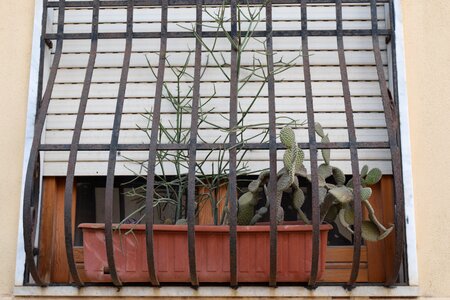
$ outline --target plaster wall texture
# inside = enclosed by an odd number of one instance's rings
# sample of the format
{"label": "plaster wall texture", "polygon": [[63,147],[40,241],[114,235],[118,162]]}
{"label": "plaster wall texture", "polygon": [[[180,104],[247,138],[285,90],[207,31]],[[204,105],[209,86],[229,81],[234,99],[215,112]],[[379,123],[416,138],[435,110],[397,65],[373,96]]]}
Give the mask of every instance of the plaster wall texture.
{"label": "plaster wall texture", "polygon": [[34,12],[34,0],[1,0],[0,5],[0,229],[0,296],[11,294],[14,284],[16,247],[21,189],[22,169],[27,106],[29,73]]}
{"label": "plaster wall texture", "polygon": [[[450,139],[447,135],[450,120],[450,0],[402,0],[405,41],[405,49],[412,153],[419,273],[419,286],[423,297],[450,297],[450,226],[446,223],[450,218],[450,198],[445,180],[450,177]],[[31,47],[34,11],[34,0],[1,0],[0,6],[0,165],[0,298],[10,298],[13,291],[21,183]]]}

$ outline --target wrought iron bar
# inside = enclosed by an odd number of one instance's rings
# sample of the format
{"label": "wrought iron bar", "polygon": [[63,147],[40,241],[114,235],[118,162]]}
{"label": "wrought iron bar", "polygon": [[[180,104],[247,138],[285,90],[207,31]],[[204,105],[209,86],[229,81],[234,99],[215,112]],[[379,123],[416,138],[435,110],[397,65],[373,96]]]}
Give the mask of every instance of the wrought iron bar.
{"label": "wrought iron bar", "polygon": [[75,169],[77,160],[78,148],[80,140],[83,122],[87,105],[91,83],[97,53],[98,37],[99,7],[99,0],[95,0],[93,4],[92,29],[92,37],[89,57],[84,80],[82,92],[71,144],[66,178],[64,198],[64,233],[67,259],[71,276],[77,286],[83,286],[83,283],[76,266],[73,248],[73,244],[72,229],[73,231],[72,216],[73,190]]}
{"label": "wrought iron bar", "polygon": [[266,4],[266,47],[267,73],[269,120],[269,153],[270,167],[269,188],[270,216],[270,264],[269,285],[275,287],[277,283],[277,212],[278,209],[276,201],[277,177],[277,158],[276,135],[276,119],[275,96],[274,68],[273,55],[273,42],[272,38],[273,34],[272,25],[272,2],[269,0]]}
{"label": "wrought iron bar", "polygon": [[39,274],[36,263],[34,259],[34,242],[35,216],[37,209],[33,209],[32,204],[32,200],[33,194],[38,187],[35,184],[38,160],[39,160],[39,147],[47,113],[60,61],[62,53],[64,38],[63,40],[64,29],[65,7],[65,1],[59,1],[58,18],[57,41],[54,57],[45,92],[41,101],[38,101],[39,109],[35,124],[33,140],[30,152],[25,183],[23,206],[23,223],[24,245],[26,260],[26,267],[37,285],[43,286],[48,285]]}
{"label": "wrought iron bar", "polygon": [[44,0],[43,3],[43,9],[41,26],[40,49],[39,71],[38,75],[37,96],[38,103],[36,107],[36,116],[38,113],[40,105],[39,103],[42,98],[43,81],[44,73],[44,66],[46,45],[46,41],[45,37],[47,33],[47,31],[48,9],[46,8],[48,3],[48,0]]}
{"label": "wrought iron bar", "polygon": [[[389,142],[357,142],[356,145],[358,149],[389,149]],[[317,149],[349,149],[351,143],[347,142],[333,142],[329,143],[316,143]],[[197,150],[218,150],[229,149],[232,145],[229,143],[210,143],[208,144],[197,144]],[[149,144],[118,144],[117,150],[124,151],[147,151],[149,148]],[[66,151],[70,150],[70,144],[41,144],[39,150],[42,151]],[[109,144],[80,144],[78,148],[81,151],[89,151],[94,150],[96,151],[109,150]],[[270,145],[267,143],[246,143],[239,146],[240,149],[245,150],[266,150],[270,149]],[[189,145],[175,144],[158,144],[156,149],[161,150],[189,150]],[[302,148],[309,148],[311,143],[298,143],[298,146]],[[285,147],[280,143],[276,144],[277,149],[285,149]]]}
{"label": "wrought iron bar", "polygon": [[160,118],[162,92],[163,88],[166,59],[167,41],[168,4],[167,0],[162,0],[161,7],[161,36],[159,58],[159,62],[157,74],[157,80],[155,94],[155,99],[152,116],[152,127],[150,141],[147,173],[146,184],[146,206],[145,210],[146,216],[146,237],[147,259],[150,280],[153,286],[159,286],[159,282],[157,277],[155,265],[154,250],[153,227],[154,218],[153,213],[154,188],[155,180],[155,173],[157,150],[156,151],[157,146]]}
{"label": "wrought iron bar", "polygon": [[230,228],[230,285],[233,287],[237,287],[238,283],[237,272],[237,197],[237,174],[236,170],[237,150],[236,146],[237,142],[236,130],[237,124],[238,91],[239,71],[238,61],[237,58],[240,45],[237,33],[237,0],[231,0],[230,8],[231,12],[231,37],[233,42],[231,46],[231,74],[230,87],[230,116],[229,120],[230,128],[229,142],[230,140],[229,161],[228,195],[230,210],[229,224]]}
{"label": "wrought iron bar", "polygon": [[351,96],[347,71],[347,67],[344,48],[343,32],[342,0],[336,0],[336,17],[338,53],[344,100],[350,146],[351,163],[354,186],[353,192],[354,200],[354,212],[355,217],[354,226],[354,247],[352,267],[351,271],[350,278],[347,284],[347,288],[353,288],[357,278],[359,270],[361,249],[361,235],[362,213],[361,202],[359,201],[361,192],[361,186],[359,172],[358,150],[356,144],[357,141],[352,107]]}
{"label": "wrought iron bar", "polygon": [[[275,30],[271,32],[273,37],[301,37],[303,34],[302,30]],[[98,34],[98,39],[124,39],[128,35],[124,32],[102,32]],[[153,38],[157,39],[161,38],[161,32],[134,32],[132,35],[133,39],[148,39]],[[369,28],[368,30],[362,29],[356,29],[352,30],[343,30],[343,36],[371,36],[372,32]],[[307,35],[312,37],[319,36],[328,36],[332,37],[336,36],[336,30],[307,30]],[[91,33],[64,33],[64,40],[91,39]],[[185,32],[173,31],[171,32],[167,32],[167,38],[192,38],[196,36],[191,32]],[[204,31],[202,38],[209,38],[226,37],[227,34],[231,36],[231,32]],[[242,35],[248,35],[250,34],[254,37],[265,37],[267,32],[256,30],[251,32],[241,31]],[[378,36],[389,36],[392,32],[389,30],[378,30]],[[52,40],[57,39],[57,34],[52,34],[50,33],[45,35],[45,38]]]}
{"label": "wrought iron bar", "polygon": [[320,220],[319,197],[319,187],[317,165],[317,149],[315,127],[314,112],[312,88],[310,65],[309,58],[308,37],[307,0],[301,0],[301,11],[302,45],[302,54],[303,58],[306,99],[309,141],[311,173],[312,216],[313,232],[311,270],[310,280],[308,284],[310,288],[315,288],[318,274],[319,255],[320,243]]}
{"label": "wrought iron bar", "polygon": [[188,233],[188,243],[189,265],[191,285],[196,289],[199,285],[198,277],[197,275],[195,238],[195,211],[196,207],[195,202],[195,190],[196,178],[195,176],[197,144],[198,115],[200,96],[200,85],[202,53],[202,48],[201,39],[203,34],[202,29],[202,0],[197,0],[196,5],[196,26],[195,28],[197,36],[196,41],[194,78],[191,119],[191,128],[189,144],[188,182],[187,216]]}
{"label": "wrought iron bar", "polygon": [[403,191],[402,170],[400,147],[400,142],[396,135],[399,130],[399,121],[395,103],[389,93],[384,72],[378,35],[377,9],[376,0],[370,0],[371,8],[372,33],[373,49],[382,98],[385,115],[391,153],[394,182],[394,207],[395,217],[394,221],[395,227],[395,250],[392,276],[386,280],[386,286],[394,285],[398,277],[402,262],[405,243],[405,216]]}
{"label": "wrought iron bar", "polygon": [[[108,7],[117,7],[126,6],[128,1],[126,0],[101,0],[101,6]],[[169,0],[169,6],[192,6],[196,4],[196,0]],[[135,0],[135,6],[159,6],[161,2],[158,0]],[[66,4],[67,7],[92,7],[92,1],[71,1]],[[204,0],[203,3],[205,5],[228,5],[231,0],[224,1],[222,0]],[[265,0],[239,0],[238,3],[241,4],[258,5],[265,4]],[[317,4],[334,4],[336,0],[307,0],[306,3]],[[276,5],[281,4],[298,4],[298,0],[273,0],[272,3]],[[357,4],[368,4],[367,0],[342,0],[342,3]],[[52,1],[48,3],[47,7],[58,7],[58,2]],[[390,0],[377,0],[377,4],[389,3]]]}
{"label": "wrought iron bar", "polygon": [[113,230],[112,225],[113,209],[114,177],[117,154],[117,147],[119,139],[120,127],[127,82],[132,46],[133,18],[134,0],[129,0],[127,8],[127,22],[125,51],[117,100],[113,125],[110,149],[109,150],[109,156],[106,183],[105,192],[105,240],[108,265],[113,284],[118,287],[122,287],[122,283],[118,275],[114,259]]}

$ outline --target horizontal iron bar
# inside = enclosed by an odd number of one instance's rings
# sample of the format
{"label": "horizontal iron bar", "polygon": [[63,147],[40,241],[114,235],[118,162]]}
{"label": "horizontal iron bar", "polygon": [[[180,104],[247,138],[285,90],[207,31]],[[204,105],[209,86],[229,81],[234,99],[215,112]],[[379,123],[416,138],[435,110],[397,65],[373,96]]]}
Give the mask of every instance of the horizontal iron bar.
{"label": "horizontal iron bar", "polygon": [[[127,0],[107,0],[99,2],[101,7],[115,7],[126,6],[128,2]],[[93,7],[93,1],[72,1],[70,2],[66,2],[65,7]],[[135,6],[161,6],[161,0],[135,0]],[[169,6],[182,6],[195,5],[196,0],[169,0]],[[336,0],[307,0],[307,3],[314,4],[334,4]],[[271,4],[298,4],[298,0],[273,0]],[[204,5],[223,5],[224,1],[222,0],[203,0]],[[365,4],[369,4],[369,0],[342,0],[343,3]],[[265,2],[265,0],[241,0],[238,2],[245,4],[261,4]],[[47,7],[58,7],[58,2],[48,2]],[[389,0],[378,0],[377,3],[389,3]],[[224,2],[229,5],[229,1]]]}
{"label": "horizontal iron bar", "polygon": [[[115,32],[107,33],[105,32],[97,34],[99,39],[122,39],[126,38],[126,32]],[[87,39],[91,39],[91,33],[65,33],[62,38],[66,40]],[[343,30],[343,36],[372,36],[372,32],[370,29],[366,30]],[[273,31],[273,36],[276,37],[301,36],[302,32],[301,30],[285,30],[283,31]],[[308,30],[308,36],[336,36],[337,34],[336,30]],[[161,33],[159,32],[133,32],[133,38],[161,38]],[[191,32],[167,32],[167,38],[193,38],[196,36]],[[201,33],[203,38],[226,37],[224,32],[209,31]],[[250,33],[254,37],[266,37],[266,31],[254,31]],[[378,30],[377,34],[380,36],[387,36],[391,34],[391,30]],[[54,33],[52,34],[46,34],[45,38],[47,39],[54,40],[58,38],[58,34]],[[248,32],[242,32],[241,35],[246,35]]]}
{"label": "horizontal iron bar", "polygon": [[[359,149],[389,149],[389,142],[357,142],[355,146]],[[119,144],[116,150],[123,151],[145,151],[149,149],[149,144]],[[317,143],[317,149],[350,149],[351,143],[347,142],[337,142],[335,143]],[[69,151],[71,144],[41,144],[39,148],[40,151]],[[80,144],[78,148],[81,151],[106,151],[110,149],[110,144]],[[226,143],[212,143],[210,144],[197,144],[197,150],[221,150],[230,148],[230,144]],[[248,150],[269,150],[269,143],[248,143],[238,147],[239,149]],[[157,147],[158,150],[189,150],[189,144],[159,144]],[[299,143],[298,146],[304,149],[309,149],[309,143]],[[277,149],[286,149],[281,143],[277,143]]]}

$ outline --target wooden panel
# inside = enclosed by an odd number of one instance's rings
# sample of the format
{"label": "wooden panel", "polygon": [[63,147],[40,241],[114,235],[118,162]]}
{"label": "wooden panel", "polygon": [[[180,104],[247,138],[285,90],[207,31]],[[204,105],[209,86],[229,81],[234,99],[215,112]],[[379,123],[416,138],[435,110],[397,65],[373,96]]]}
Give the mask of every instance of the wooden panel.
{"label": "wooden panel", "polygon": [[[395,215],[393,202],[394,198],[394,182],[392,176],[384,176],[381,182],[383,205],[382,209],[383,213],[383,221],[385,225],[394,224]],[[385,250],[385,254],[384,261],[386,278],[391,278],[393,274],[397,270],[394,270],[393,261],[395,250],[395,229],[384,241]]]}
{"label": "wooden panel", "polygon": [[55,213],[57,201],[57,185],[55,177],[45,177],[43,183],[43,188],[42,205],[41,210],[42,210],[40,230],[40,238],[38,262],[38,272],[43,281],[49,282],[51,273],[54,256],[55,224]]}
{"label": "wooden panel", "polygon": [[[215,203],[217,208],[217,217],[219,222],[222,215],[222,212],[226,201],[227,191],[227,185],[219,187],[218,191],[210,191],[210,189],[203,187],[199,188],[198,193],[200,198],[198,202],[198,208],[197,225],[214,225],[215,223],[214,221],[213,208],[212,204]],[[215,202],[211,201],[211,197],[214,197],[214,201]]]}
{"label": "wooden panel", "polygon": [[[39,256],[39,272],[45,276],[45,278],[54,283],[66,283],[70,282],[70,277],[67,262],[66,251],[64,239],[64,199],[65,177],[44,177],[43,182],[43,206],[41,235],[40,252],[43,254]],[[73,193],[72,215],[73,221],[75,218],[76,196],[75,187]],[[74,228],[72,234],[74,233]]]}
{"label": "wooden panel", "polygon": [[[392,271],[392,265],[394,254],[394,244],[395,236],[392,232],[386,239],[376,242],[367,242],[369,280],[372,282],[384,282],[387,274]],[[379,220],[387,227],[391,224],[393,224],[393,199],[394,195],[393,190],[393,180],[392,176],[386,176],[385,174],[377,185],[373,187],[373,193],[369,201],[372,205]],[[365,209],[366,219],[367,217],[367,213]]]}
{"label": "wooden panel", "polygon": [[[353,247],[351,246],[328,246],[326,255],[327,263],[340,263],[351,262],[353,258]],[[361,250],[361,262],[367,262],[368,258],[367,257],[367,247],[362,245]]]}
{"label": "wooden panel", "polygon": [[[343,282],[347,282],[350,277],[351,270],[351,266],[347,269],[329,269],[327,265],[326,268],[325,272],[321,281],[326,282],[337,282],[341,283]],[[368,282],[368,269],[366,268],[361,268],[360,270],[356,281],[359,282]]]}

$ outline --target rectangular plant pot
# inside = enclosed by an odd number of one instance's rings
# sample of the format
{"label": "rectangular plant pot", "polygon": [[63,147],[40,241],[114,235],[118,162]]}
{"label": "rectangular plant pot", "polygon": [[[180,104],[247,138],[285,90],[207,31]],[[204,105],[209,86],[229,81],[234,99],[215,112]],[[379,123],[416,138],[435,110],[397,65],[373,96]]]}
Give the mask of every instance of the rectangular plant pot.
{"label": "rectangular plant pot", "polygon": [[[278,225],[277,282],[307,282],[310,276],[312,243],[312,225]],[[157,275],[160,282],[190,283],[188,256],[187,225],[154,225],[154,247]],[[210,282],[221,283],[230,281],[229,230],[229,226],[219,226],[195,225],[197,274],[200,282]],[[269,282],[269,241],[270,228],[267,224],[253,226],[237,226],[238,282]],[[117,229],[113,235],[116,267],[120,278],[123,282],[149,282],[146,256],[145,225],[132,225],[126,224],[121,226],[121,235]],[[84,266],[86,279],[92,282],[110,282],[105,244],[104,225],[95,223],[86,223],[79,226],[83,230],[84,250]],[[321,225],[320,230],[319,279],[323,273],[325,266],[325,255],[327,244],[327,233],[331,229],[331,225]],[[127,235],[123,234],[134,226],[133,232]]]}

